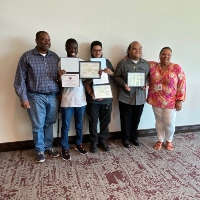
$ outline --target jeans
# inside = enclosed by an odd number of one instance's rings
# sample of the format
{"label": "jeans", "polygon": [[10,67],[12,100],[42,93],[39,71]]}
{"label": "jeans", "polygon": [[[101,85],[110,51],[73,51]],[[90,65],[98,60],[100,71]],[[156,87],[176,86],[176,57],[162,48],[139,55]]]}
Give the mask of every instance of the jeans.
{"label": "jeans", "polygon": [[61,136],[61,141],[62,149],[65,150],[69,149],[68,138],[68,133],[70,129],[70,125],[72,116],[74,114],[75,127],[76,133],[76,144],[78,145],[82,144],[83,134],[82,135],[83,121],[83,117],[85,109],[85,106],[81,106],[83,107],[63,107],[61,108],[62,118]]}
{"label": "jeans", "polygon": [[57,94],[53,94],[49,95],[33,93],[29,93],[27,94],[29,103],[31,108],[27,110],[31,121],[32,125],[33,140],[35,145],[35,152],[43,152],[51,148],[53,144],[53,125],[56,121],[57,117],[58,102],[57,98]]}
{"label": "jeans", "polygon": [[119,102],[120,117],[121,125],[122,141],[136,140],[138,137],[138,132],[137,132],[140,121],[141,116],[143,111],[144,104],[140,105],[132,105],[126,104],[120,101]]}
{"label": "jeans", "polygon": [[[103,141],[108,139],[109,134],[109,130],[108,126],[111,120],[111,117],[112,103],[108,104],[98,104],[88,103],[87,106],[87,113],[89,121],[89,125],[90,139],[91,143],[96,144],[98,144],[98,141],[103,142]],[[99,118],[100,126],[100,132],[98,135],[97,128],[98,120]]]}
{"label": "jeans", "polygon": [[154,113],[156,121],[156,129],[157,133],[158,141],[163,142],[166,136],[166,141],[171,142],[172,142],[175,130],[175,126],[176,110],[174,109],[166,109],[153,106],[152,106]]}

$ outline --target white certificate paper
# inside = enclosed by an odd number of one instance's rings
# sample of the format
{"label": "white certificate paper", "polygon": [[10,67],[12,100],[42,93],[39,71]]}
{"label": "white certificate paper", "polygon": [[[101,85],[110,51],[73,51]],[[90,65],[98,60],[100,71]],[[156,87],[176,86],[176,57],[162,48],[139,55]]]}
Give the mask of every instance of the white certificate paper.
{"label": "white certificate paper", "polygon": [[93,88],[95,99],[104,98],[112,98],[112,96],[113,98],[111,89],[110,85],[93,85]]}
{"label": "white certificate paper", "polygon": [[75,57],[62,57],[60,58],[61,64],[61,69],[66,71],[67,72],[79,72],[79,58]]}
{"label": "white certificate paper", "polygon": [[127,79],[128,79],[127,81],[127,85],[130,87],[144,87],[146,82],[145,79],[145,73],[141,72],[128,72]]}
{"label": "white certificate paper", "polygon": [[80,68],[80,78],[86,78],[99,79],[100,77],[99,71],[100,69],[101,62],[93,61],[89,62],[85,61],[81,61],[79,62]]}
{"label": "white certificate paper", "polygon": [[105,84],[109,83],[108,74],[102,71],[101,78],[99,79],[93,79],[93,83],[94,85],[101,84]]}
{"label": "white certificate paper", "polygon": [[67,73],[69,74],[65,74],[61,76],[62,83],[62,87],[79,87],[79,82],[80,84],[79,79],[80,81],[79,77],[79,74],[73,74]]}

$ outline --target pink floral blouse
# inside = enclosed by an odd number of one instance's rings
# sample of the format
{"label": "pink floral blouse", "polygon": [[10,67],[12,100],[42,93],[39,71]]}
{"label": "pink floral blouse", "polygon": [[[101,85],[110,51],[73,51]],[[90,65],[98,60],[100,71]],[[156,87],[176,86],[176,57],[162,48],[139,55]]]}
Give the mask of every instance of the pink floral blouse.
{"label": "pink floral blouse", "polygon": [[186,78],[184,73],[181,67],[177,64],[170,63],[167,70],[163,73],[160,66],[160,63],[150,61],[150,65],[149,86],[148,94],[147,99],[147,103],[151,104],[153,106],[157,106],[155,107],[174,109],[175,107],[175,102],[176,100],[180,100],[184,101],[186,96]]}

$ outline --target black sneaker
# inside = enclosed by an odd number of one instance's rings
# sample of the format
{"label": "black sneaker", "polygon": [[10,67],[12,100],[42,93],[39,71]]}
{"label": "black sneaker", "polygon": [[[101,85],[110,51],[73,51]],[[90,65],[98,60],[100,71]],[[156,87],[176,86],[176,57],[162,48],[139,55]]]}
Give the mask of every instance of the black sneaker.
{"label": "black sneaker", "polygon": [[88,153],[84,148],[81,143],[80,145],[76,145],[76,146],[75,150],[79,151],[80,154],[87,154]]}
{"label": "black sneaker", "polygon": [[139,140],[138,139],[134,139],[132,142],[134,145],[139,147],[141,144]]}
{"label": "black sneaker", "polygon": [[103,151],[108,152],[110,151],[110,147],[108,145],[106,141],[100,141],[99,140],[98,147],[102,149]]}
{"label": "black sneaker", "polygon": [[123,146],[127,148],[130,148],[130,142],[127,140],[126,140],[122,142]]}
{"label": "black sneaker", "polygon": [[65,160],[71,160],[70,153],[69,155],[69,150],[68,149],[66,150],[62,150],[62,159]]}
{"label": "black sneaker", "polygon": [[92,153],[97,153],[98,152],[97,145],[92,143],[91,142],[90,151]]}
{"label": "black sneaker", "polygon": [[43,152],[40,152],[36,153],[35,157],[36,161],[41,163],[45,161],[45,157]]}
{"label": "black sneaker", "polygon": [[46,153],[52,157],[54,157],[55,158],[60,156],[60,152],[59,154],[58,151],[52,148],[49,149],[44,152]]}

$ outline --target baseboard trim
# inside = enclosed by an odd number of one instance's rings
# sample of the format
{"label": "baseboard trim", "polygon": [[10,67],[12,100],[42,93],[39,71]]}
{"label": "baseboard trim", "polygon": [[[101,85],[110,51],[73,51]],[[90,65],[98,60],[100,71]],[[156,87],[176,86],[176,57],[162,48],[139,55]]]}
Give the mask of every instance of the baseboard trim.
{"label": "baseboard trim", "polygon": [[[33,140],[28,140],[24,141],[10,142],[4,143],[0,143],[0,152],[6,152],[11,151],[22,150],[33,149],[34,147],[34,145]],[[195,132],[200,131],[200,124],[196,124],[198,125],[179,126],[176,127],[175,135],[176,133]],[[155,128],[153,129],[144,129],[138,130],[139,137],[154,136],[156,136],[156,132]],[[121,133],[120,131],[118,132],[110,132],[109,136],[109,140],[113,140],[120,139],[121,137]],[[54,138],[54,146],[59,146],[60,144],[60,138]],[[89,142],[89,135],[84,135],[83,139],[83,143]],[[73,144],[75,140],[75,136],[70,136],[69,139],[69,143],[72,144]]]}

